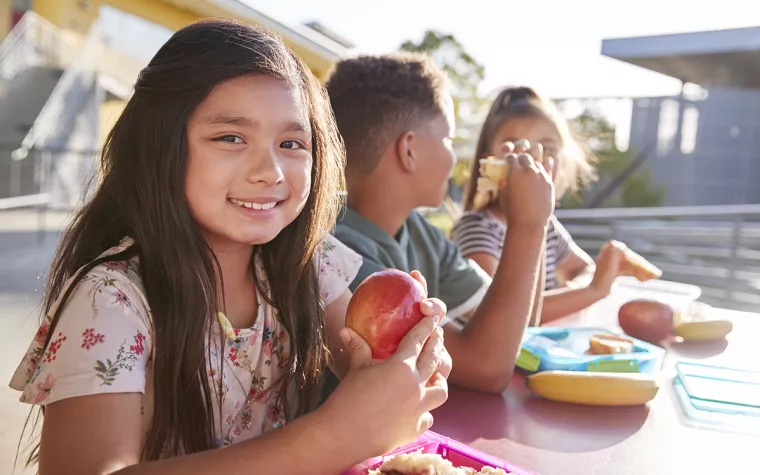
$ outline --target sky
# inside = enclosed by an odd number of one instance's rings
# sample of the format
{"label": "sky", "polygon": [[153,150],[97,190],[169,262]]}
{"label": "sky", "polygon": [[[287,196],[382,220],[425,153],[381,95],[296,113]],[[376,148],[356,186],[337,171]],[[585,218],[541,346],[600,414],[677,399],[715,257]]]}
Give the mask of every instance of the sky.
{"label": "sky", "polygon": [[[523,0],[386,0],[382,1],[342,0],[240,0],[285,24],[299,24],[316,20],[355,44],[354,53],[383,53],[396,50],[406,40],[419,40],[428,28],[453,34],[475,58],[485,66],[486,76],[481,88],[485,95],[507,85],[530,85],[549,97],[616,97],[673,95],[679,92],[681,84],[675,79],[600,55],[602,39],[760,26],[760,3],[752,0]],[[171,33],[118,14],[103,12],[104,20],[112,26],[105,31],[116,31],[115,46],[121,44],[148,60]],[[607,101],[597,104],[610,119],[622,125],[630,121],[630,101]]]}
{"label": "sky", "polygon": [[657,95],[678,93],[681,83],[671,78],[601,56],[601,41],[605,38],[651,35],[754,26],[760,26],[760,3],[752,0],[640,0],[636,1],[604,0],[441,0],[435,1],[417,0],[352,1],[346,0],[242,0],[253,7],[285,23],[299,23],[316,20],[355,43],[357,53],[381,53],[395,50],[406,39],[419,40],[428,28],[455,35],[470,53],[486,67],[486,78],[482,87],[488,92],[505,85],[524,84],[532,86],[552,97]]}

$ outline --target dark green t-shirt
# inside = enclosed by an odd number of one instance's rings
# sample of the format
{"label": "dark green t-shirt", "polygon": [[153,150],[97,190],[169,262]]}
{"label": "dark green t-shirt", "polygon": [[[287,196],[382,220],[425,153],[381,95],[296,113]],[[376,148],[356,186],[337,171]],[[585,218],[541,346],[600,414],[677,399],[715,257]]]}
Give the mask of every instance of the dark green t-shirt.
{"label": "dark green t-shirt", "polygon": [[442,231],[431,224],[417,212],[412,212],[395,238],[349,208],[342,215],[333,233],[339,240],[362,256],[363,264],[357,276],[350,286],[352,291],[371,273],[387,268],[394,268],[407,272],[418,269],[426,279],[429,297],[439,298],[447,305],[449,318],[456,319],[466,316],[479,305],[491,282],[491,277],[472,261],[464,259],[455,243],[446,238]]}

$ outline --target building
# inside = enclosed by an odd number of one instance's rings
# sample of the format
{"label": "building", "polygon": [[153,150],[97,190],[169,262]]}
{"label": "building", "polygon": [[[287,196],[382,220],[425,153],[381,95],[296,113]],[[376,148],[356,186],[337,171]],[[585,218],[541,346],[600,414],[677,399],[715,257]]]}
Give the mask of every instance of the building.
{"label": "building", "polygon": [[[760,203],[760,186],[756,185],[760,177],[760,27],[666,35],[603,40],[602,55],[679,79],[685,86],[681,95],[669,97],[638,98],[634,100],[631,121],[630,146],[635,150],[648,150],[651,155],[646,165],[652,170],[652,183],[667,186],[666,206]],[[705,88],[695,94],[689,94],[689,83]]]}
{"label": "building", "polygon": [[44,197],[52,206],[68,208],[76,205],[81,197],[82,188],[93,168],[95,155],[105,134],[119,115],[131,93],[137,75],[152,54],[141,57],[118,45],[114,39],[128,42],[128,48],[133,51],[136,43],[151,42],[144,38],[124,38],[125,25],[130,21],[146,24],[145,31],[161,30],[161,34],[153,35],[155,51],[171,32],[199,19],[207,17],[225,17],[263,26],[279,34],[290,48],[299,55],[318,78],[325,79],[334,63],[349,52],[351,44],[320,24],[304,25],[287,25],[252,8],[240,0],[0,0],[0,180],[0,203],[28,203],[18,197],[37,197],[35,203]]}

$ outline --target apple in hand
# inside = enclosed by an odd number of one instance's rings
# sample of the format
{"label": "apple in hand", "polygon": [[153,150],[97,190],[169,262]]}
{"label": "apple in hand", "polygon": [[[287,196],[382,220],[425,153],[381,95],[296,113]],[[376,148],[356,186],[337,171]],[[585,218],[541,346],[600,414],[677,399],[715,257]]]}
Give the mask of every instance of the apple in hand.
{"label": "apple in hand", "polygon": [[357,288],[352,296],[347,309],[346,325],[363,338],[371,348],[373,359],[385,359],[393,354],[406,334],[424,317],[420,309],[420,302],[426,298],[426,291],[422,285],[407,273],[394,269],[386,269],[368,276]]}
{"label": "apple in hand", "polygon": [[635,338],[651,343],[656,344],[671,335],[674,325],[674,311],[669,305],[659,302],[651,300],[633,300],[623,305],[619,310],[618,318],[619,324],[625,333]]}

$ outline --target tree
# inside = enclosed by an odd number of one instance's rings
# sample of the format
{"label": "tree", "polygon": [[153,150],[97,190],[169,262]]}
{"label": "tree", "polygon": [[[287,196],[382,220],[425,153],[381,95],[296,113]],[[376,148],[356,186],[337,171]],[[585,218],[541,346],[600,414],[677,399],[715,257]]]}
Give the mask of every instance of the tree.
{"label": "tree", "polygon": [[451,84],[455,116],[457,120],[464,119],[479,112],[486,102],[479,94],[479,86],[485,76],[485,67],[468,53],[463,45],[451,34],[446,34],[433,30],[427,30],[420,42],[406,41],[400,47],[401,51],[424,53],[430,55],[437,66],[447,74]]}
{"label": "tree", "polygon": [[[399,49],[403,51],[428,54],[438,67],[446,73],[450,81],[454,112],[458,133],[454,141],[455,148],[473,148],[472,137],[462,137],[459,133],[468,124],[481,121],[485,109],[488,105],[488,100],[480,96],[479,91],[480,84],[485,76],[485,67],[468,53],[465,47],[451,34],[447,34],[432,30],[427,30],[419,42],[407,41],[402,44]],[[461,188],[467,181],[469,173],[469,157],[459,156],[460,160],[454,170],[451,183],[455,188]]]}
{"label": "tree", "polygon": [[[577,207],[590,198],[608,183],[627,169],[634,158],[635,153],[631,150],[623,151],[618,148],[615,142],[615,127],[609,121],[599,114],[587,109],[569,122],[573,131],[593,153],[597,160],[596,167],[599,181],[578,195],[567,195],[562,202],[562,207],[569,208]],[[641,207],[662,206],[665,200],[666,188],[662,186],[652,186],[651,181],[651,173],[646,163],[622,183],[612,196],[604,202],[604,207]]]}

